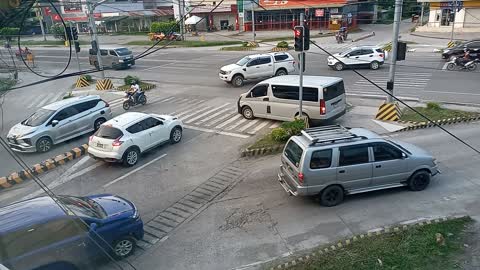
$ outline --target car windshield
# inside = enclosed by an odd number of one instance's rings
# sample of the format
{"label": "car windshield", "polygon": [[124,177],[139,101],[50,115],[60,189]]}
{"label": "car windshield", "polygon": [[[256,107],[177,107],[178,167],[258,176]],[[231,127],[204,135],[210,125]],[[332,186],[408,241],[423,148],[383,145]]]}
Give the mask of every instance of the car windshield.
{"label": "car windshield", "polygon": [[98,203],[93,200],[86,197],[62,196],[58,196],[59,200],[70,210],[76,215],[82,217],[89,217],[101,219],[105,218],[107,215],[105,211]]}
{"label": "car windshield", "polygon": [[396,146],[409,154],[413,154],[411,152],[399,144],[391,140],[388,140],[388,141]]}
{"label": "car windshield", "polygon": [[48,120],[54,113],[56,111],[44,109],[42,108],[23,121],[22,124],[26,126],[32,126],[32,127],[41,125],[42,124]]}
{"label": "car windshield", "polygon": [[251,59],[252,58],[246,57],[243,58],[236,63],[237,65],[242,66],[249,62]]}
{"label": "car windshield", "polygon": [[120,56],[125,56],[131,54],[131,51],[126,48],[118,48],[120,49],[115,49],[115,52]]}

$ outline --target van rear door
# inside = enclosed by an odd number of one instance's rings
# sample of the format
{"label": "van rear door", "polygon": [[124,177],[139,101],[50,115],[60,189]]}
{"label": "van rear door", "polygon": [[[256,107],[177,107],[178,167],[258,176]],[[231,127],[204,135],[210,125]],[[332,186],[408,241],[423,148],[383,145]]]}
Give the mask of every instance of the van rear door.
{"label": "van rear door", "polygon": [[329,117],[334,116],[340,113],[346,109],[346,98],[345,93],[344,84],[343,80],[340,81],[329,86],[323,89],[323,96],[320,102],[320,114],[328,119]]}

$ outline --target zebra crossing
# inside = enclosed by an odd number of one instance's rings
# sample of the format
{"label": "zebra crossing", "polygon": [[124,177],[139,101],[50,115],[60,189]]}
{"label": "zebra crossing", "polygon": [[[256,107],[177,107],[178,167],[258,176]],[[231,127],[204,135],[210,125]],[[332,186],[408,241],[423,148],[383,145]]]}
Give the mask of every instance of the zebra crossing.
{"label": "zebra crossing", "polygon": [[[275,128],[279,126],[281,122],[272,120],[262,119],[247,120],[237,111],[236,102],[226,101],[219,104],[213,104],[207,99],[183,97],[181,96],[169,96],[167,97],[155,97],[149,98],[146,106],[135,107],[132,109],[161,114],[166,114],[175,116],[182,120],[186,128],[194,129],[206,132],[214,132],[224,135],[242,138],[247,138],[258,133],[265,128]],[[118,110],[122,110],[123,99],[117,99],[109,103],[113,111]],[[169,110],[167,109],[160,112],[155,111],[163,105],[174,108]]]}
{"label": "zebra crossing", "polygon": [[66,94],[65,92],[55,93],[48,93],[36,95],[31,95],[25,96],[27,95],[16,96],[13,92],[5,95],[5,104],[13,104],[17,107],[21,107],[29,109],[37,109],[54,102],[62,99]]}
{"label": "zebra crossing", "polygon": [[[430,73],[425,73],[417,72],[413,73],[407,72],[396,72],[395,75],[395,86],[394,86],[396,94],[412,94],[417,95],[426,88],[427,84],[430,82],[432,74]],[[347,91],[351,93],[360,94],[373,94],[371,95],[379,94],[383,94],[382,92],[369,82],[363,79],[360,79],[352,85],[348,86],[347,84]],[[388,72],[368,72],[365,76],[378,85],[386,89],[386,85],[388,80]]]}

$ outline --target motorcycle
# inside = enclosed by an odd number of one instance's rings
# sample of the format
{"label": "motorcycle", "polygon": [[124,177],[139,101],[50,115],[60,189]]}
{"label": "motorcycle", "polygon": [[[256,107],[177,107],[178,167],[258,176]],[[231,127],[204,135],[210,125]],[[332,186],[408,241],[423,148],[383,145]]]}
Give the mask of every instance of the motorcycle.
{"label": "motorcycle", "polygon": [[447,65],[447,70],[452,71],[458,68],[458,69],[463,70],[473,71],[477,68],[477,64],[476,63],[480,61],[477,59],[472,60],[465,63],[461,61],[461,59],[457,57],[454,57]]}
{"label": "motorcycle", "polygon": [[347,38],[347,32],[342,32],[340,31],[336,33],[335,36],[337,43],[340,43],[338,44],[345,42]]}
{"label": "motorcycle", "polygon": [[134,100],[133,93],[129,92],[127,92],[125,98],[124,96],[123,109],[125,110],[129,110],[130,108],[131,107],[139,105],[144,105],[147,103],[147,99],[143,91],[138,95],[137,100],[137,101]]}

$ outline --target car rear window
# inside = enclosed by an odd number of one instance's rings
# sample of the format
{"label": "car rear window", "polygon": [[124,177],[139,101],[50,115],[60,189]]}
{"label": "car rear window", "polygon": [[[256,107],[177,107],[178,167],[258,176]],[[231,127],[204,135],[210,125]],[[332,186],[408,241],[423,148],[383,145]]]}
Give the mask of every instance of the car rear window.
{"label": "car rear window", "polygon": [[323,89],[323,99],[326,101],[333,99],[345,93],[344,85],[343,81],[341,81],[337,83],[327,87]]}
{"label": "car rear window", "polygon": [[280,55],[275,55],[274,57],[276,61],[281,61],[285,60],[289,58],[288,55],[284,54]]}
{"label": "car rear window", "polygon": [[116,128],[109,126],[101,126],[97,132],[96,131],[95,136],[102,138],[109,139],[116,139],[123,135],[123,132],[120,130]]}
{"label": "car rear window", "polygon": [[383,53],[383,49],[376,49],[376,52],[381,53]]}
{"label": "car rear window", "polygon": [[290,140],[285,148],[284,153],[285,156],[298,168],[303,153],[303,149],[295,142],[292,140]]}

